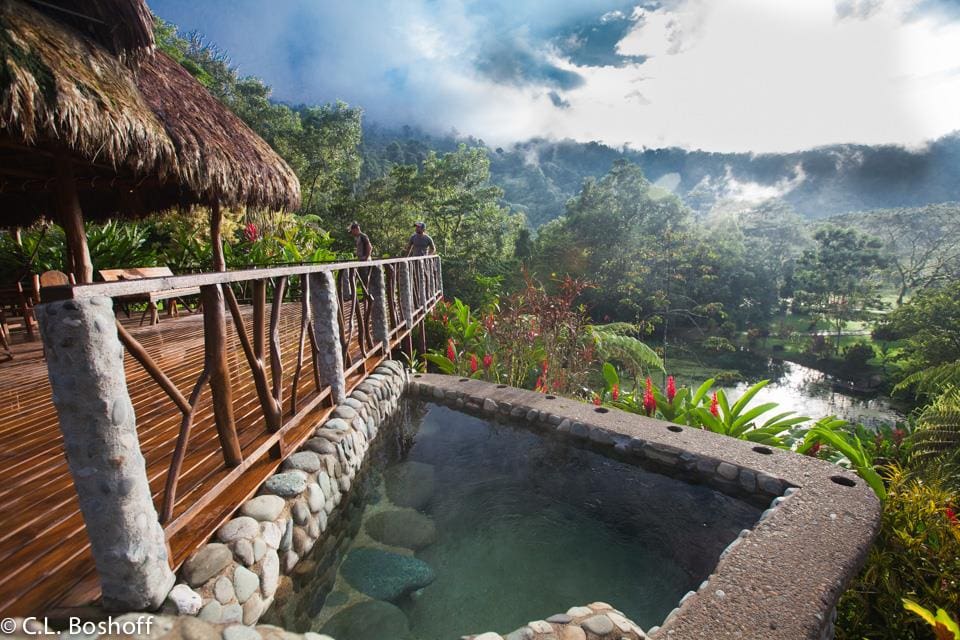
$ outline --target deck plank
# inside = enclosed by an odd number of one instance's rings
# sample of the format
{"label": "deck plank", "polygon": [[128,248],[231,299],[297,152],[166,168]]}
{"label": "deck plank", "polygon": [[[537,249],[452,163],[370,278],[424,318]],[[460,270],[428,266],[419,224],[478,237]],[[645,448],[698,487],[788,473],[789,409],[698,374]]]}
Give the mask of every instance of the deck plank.
{"label": "deck plank", "polygon": [[[0,363],[0,523],[0,557],[6,568],[0,576],[0,609],[7,615],[41,615],[47,611],[87,604],[99,595],[89,544],[68,467],[39,342],[27,343],[14,338],[14,359]],[[180,411],[128,354],[125,363],[128,388],[137,418],[139,436],[154,499],[159,510],[163,496],[163,487],[180,423]],[[121,321],[185,396],[189,394],[203,366],[202,315],[163,318],[158,326],[138,327],[138,316]],[[228,475],[218,443],[209,388],[201,395],[183,467],[173,520],[187,510],[210,487]],[[180,564],[276,468],[280,461],[266,456],[246,468],[240,479],[197,514],[187,527],[169,538],[175,566]],[[227,321],[228,359],[234,394],[234,409],[241,448],[246,456],[267,439],[255,387],[232,322]],[[295,367],[300,325],[300,303],[288,303],[283,306],[280,325],[284,388],[284,419],[288,421],[290,388]],[[305,349],[303,374],[299,383],[298,405],[304,408],[319,392],[314,386],[310,348]],[[296,438],[302,440],[329,411],[324,401],[299,428]],[[244,319],[249,323],[251,309],[243,306]]]}

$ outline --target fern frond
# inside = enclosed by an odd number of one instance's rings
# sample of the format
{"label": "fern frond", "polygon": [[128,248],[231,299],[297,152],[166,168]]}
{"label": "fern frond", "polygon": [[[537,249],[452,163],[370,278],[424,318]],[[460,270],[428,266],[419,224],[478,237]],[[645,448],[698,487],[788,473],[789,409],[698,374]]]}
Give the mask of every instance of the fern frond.
{"label": "fern frond", "polygon": [[616,361],[635,371],[654,369],[664,372],[664,366],[662,361],[655,351],[641,341],[631,336],[618,334],[607,329],[610,325],[592,326],[593,336],[599,353],[603,359]]}
{"label": "fern frond", "polygon": [[904,391],[913,388],[917,395],[932,395],[947,387],[953,387],[960,388],[960,360],[927,368],[909,375],[894,387],[894,392]]}
{"label": "fern frond", "polygon": [[925,408],[918,419],[918,426],[911,437],[913,441],[912,456],[917,463],[925,465],[937,460],[947,459],[954,460],[960,453],[960,388],[948,387],[936,400]]}

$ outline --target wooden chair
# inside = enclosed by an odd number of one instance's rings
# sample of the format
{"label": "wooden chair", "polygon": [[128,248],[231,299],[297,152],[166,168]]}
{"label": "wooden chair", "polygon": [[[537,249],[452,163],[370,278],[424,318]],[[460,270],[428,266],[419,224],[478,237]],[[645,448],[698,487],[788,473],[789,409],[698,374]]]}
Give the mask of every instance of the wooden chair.
{"label": "wooden chair", "polygon": [[41,289],[52,286],[62,286],[75,284],[75,279],[73,274],[67,274],[63,272],[55,270],[51,270],[40,274],[33,274],[33,294],[34,304],[39,304],[41,301]]}
{"label": "wooden chair", "polygon": [[[150,313],[150,325],[159,324],[159,315],[157,302],[166,301],[168,316],[178,316],[177,304],[178,300],[189,312],[189,307],[182,298],[189,296],[199,295],[200,291],[199,287],[190,287],[126,296],[115,297],[114,301],[125,307],[131,303],[146,303],[147,307],[140,319],[141,326],[147,314]],[[139,268],[115,269],[100,270],[99,273],[105,282],[167,276],[174,276],[169,267],[143,267]]]}
{"label": "wooden chair", "polygon": [[17,282],[16,286],[0,288],[0,332],[3,336],[2,342],[9,347],[10,330],[9,318],[18,317],[22,319],[24,328],[26,332],[28,341],[34,341],[36,337],[36,322],[33,310],[33,302],[21,284]]}

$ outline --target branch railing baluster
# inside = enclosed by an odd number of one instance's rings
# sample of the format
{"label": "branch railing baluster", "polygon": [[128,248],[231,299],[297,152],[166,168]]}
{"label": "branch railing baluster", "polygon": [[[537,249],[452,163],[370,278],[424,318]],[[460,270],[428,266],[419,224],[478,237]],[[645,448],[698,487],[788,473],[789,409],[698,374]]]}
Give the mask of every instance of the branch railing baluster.
{"label": "branch railing baluster", "polygon": [[[236,383],[252,379],[266,431],[246,454],[257,457],[277,445],[282,453],[299,444],[313,429],[300,425],[304,417],[331,397],[330,388],[322,382],[320,353],[314,327],[309,274],[319,271],[337,271],[336,322],[347,373],[355,383],[405,340],[408,346],[416,323],[422,321],[439,294],[439,260],[433,257],[397,259],[335,265],[306,265],[134,280],[43,289],[44,301],[99,296],[111,297],[191,287],[199,287],[203,317],[203,364],[186,397],[141,343],[117,320],[118,335],[126,350],[181,414],[172,454],[158,494],[160,518],[170,535],[184,528],[190,515],[214,500],[204,492],[195,502],[183,503],[201,487],[194,478],[185,490],[182,484],[185,466],[190,477],[198,478],[192,452],[202,444],[191,444],[205,386],[210,388],[213,421],[227,473],[214,485],[200,490],[217,494],[229,488],[228,480],[237,478],[253,465],[240,445],[237,419],[242,414],[245,430],[249,428],[250,412],[234,415]],[[373,336],[372,316],[375,300],[369,284],[370,269],[384,268],[387,344]],[[407,318],[401,301],[399,269],[406,269],[414,304],[412,317]],[[291,374],[284,375],[284,342],[287,335],[297,362]],[[299,323],[286,335],[283,330],[286,312],[299,306]],[[245,312],[240,306],[233,285],[249,293],[250,309]],[[307,356],[313,373],[312,389],[302,389]],[[238,344],[247,367],[238,368],[235,359]],[[298,428],[296,440],[287,441],[289,428]],[[226,325],[228,309],[234,326],[232,337]],[[208,459],[212,451],[207,447],[201,455]],[[290,410],[284,412],[284,398]],[[300,300],[294,299],[299,288]],[[267,296],[271,297],[268,313]]]}

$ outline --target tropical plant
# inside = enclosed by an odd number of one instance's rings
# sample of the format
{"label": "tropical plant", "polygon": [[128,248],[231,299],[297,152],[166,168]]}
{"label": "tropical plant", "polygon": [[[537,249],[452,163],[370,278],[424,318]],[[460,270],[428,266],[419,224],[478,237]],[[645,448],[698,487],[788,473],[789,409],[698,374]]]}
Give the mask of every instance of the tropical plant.
{"label": "tropical plant", "polygon": [[924,621],[934,629],[936,640],[960,640],[960,627],[951,617],[947,612],[939,607],[935,613],[915,602],[904,597],[903,604],[905,609],[914,613],[921,617]]}
{"label": "tropical plant", "polygon": [[608,361],[616,361],[629,370],[634,377],[638,378],[653,370],[664,372],[664,363],[654,350],[633,335],[638,331],[638,327],[629,323],[610,323],[603,325],[592,325],[588,327],[592,335],[599,357]]}
{"label": "tropical plant", "polygon": [[918,419],[917,427],[911,438],[913,446],[912,453],[912,462],[919,467],[925,467],[936,464],[940,464],[954,468],[960,463],[960,389],[948,387],[943,393],[923,409]]}
{"label": "tropical plant", "polygon": [[846,421],[830,416],[820,420],[811,428],[807,431],[805,439],[798,449],[798,453],[806,453],[816,446],[828,446],[843,458],[838,461],[852,468],[862,477],[881,500],[886,499],[886,490],[883,480],[875,468],[874,459],[859,436],[853,432],[843,430],[847,425]]}
{"label": "tropical plant", "polygon": [[[791,429],[810,420],[808,417],[795,415],[793,411],[777,413],[761,423],[761,417],[778,408],[778,403],[769,402],[748,408],[749,403],[763,387],[769,384],[770,380],[763,380],[753,385],[738,399],[731,405],[722,389],[715,392],[711,398],[711,408],[696,406],[691,413],[702,427],[714,432],[733,437],[778,447],[789,447],[784,437]],[[701,395],[701,403],[706,394]]]}
{"label": "tropical plant", "polygon": [[902,598],[906,596],[917,602],[938,602],[946,611],[960,611],[960,520],[957,515],[960,494],[948,488],[934,468],[922,479],[896,464],[882,469],[886,485],[886,497],[882,509],[880,532],[868,554],[865,566],[842,597],[838,607],[837,640],[927,640],[930,633],[921,620],[903,609]]}

